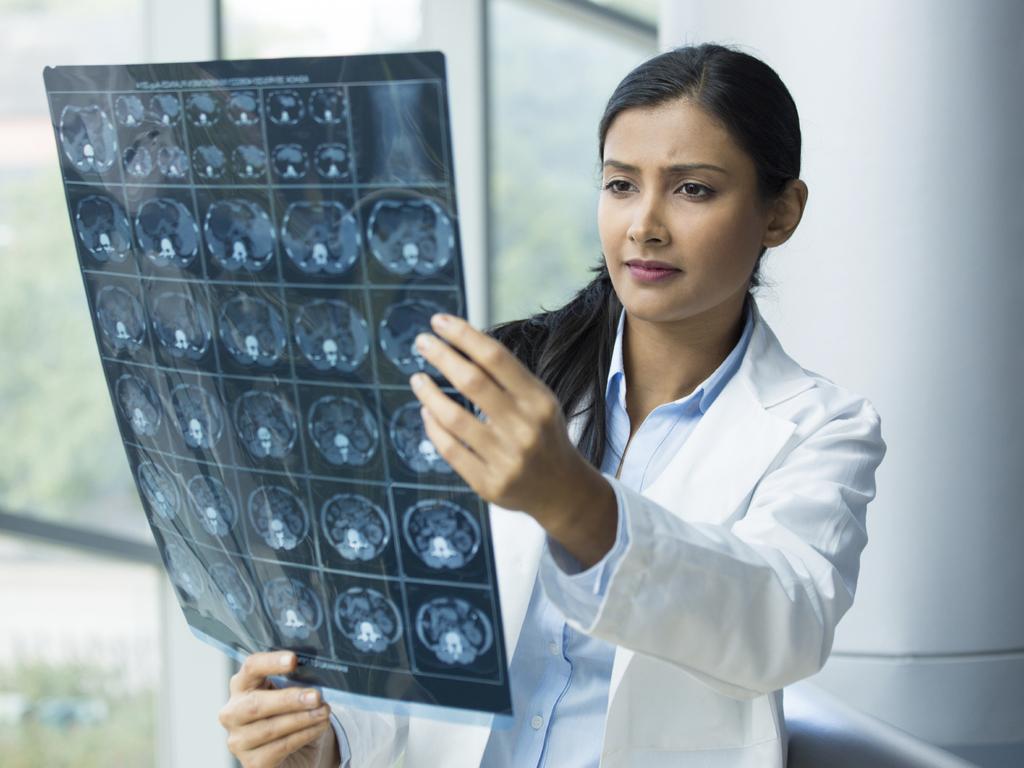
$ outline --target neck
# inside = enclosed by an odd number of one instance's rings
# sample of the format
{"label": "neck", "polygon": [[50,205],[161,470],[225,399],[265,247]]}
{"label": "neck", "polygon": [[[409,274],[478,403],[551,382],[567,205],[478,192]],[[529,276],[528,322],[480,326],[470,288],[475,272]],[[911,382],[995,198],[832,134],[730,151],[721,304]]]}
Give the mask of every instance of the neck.
{"label": "neck", "polygon": [[673,322],[651,322],[627,314],[623,335],[623,364],[627,383],[626,391],[627,409],[635,431],[649,412],[659,405],[687,396],[719,367],[739,340],[744,326],[744,291],[736,300],[732,299],[698,315]]}

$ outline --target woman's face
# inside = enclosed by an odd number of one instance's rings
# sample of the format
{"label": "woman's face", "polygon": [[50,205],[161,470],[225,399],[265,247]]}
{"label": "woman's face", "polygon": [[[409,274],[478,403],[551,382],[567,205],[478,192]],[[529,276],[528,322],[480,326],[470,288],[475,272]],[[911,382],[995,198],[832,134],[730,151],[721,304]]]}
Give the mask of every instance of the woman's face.
{"label": "woman's face", "polygon": [[[707,314],[708,319],[720,314],[734,317],[740,312],[768,219],[758,199],[754,162],[706,112],[684,98],[652,108],[631,108],[620,113],[611,124],[605,139],[598,223],[602,248],[614,289],[630,315],[651,322],[672,322]],[[650,271],[628,264],[633,262],[656,261],[673,268],[669,271]]]}

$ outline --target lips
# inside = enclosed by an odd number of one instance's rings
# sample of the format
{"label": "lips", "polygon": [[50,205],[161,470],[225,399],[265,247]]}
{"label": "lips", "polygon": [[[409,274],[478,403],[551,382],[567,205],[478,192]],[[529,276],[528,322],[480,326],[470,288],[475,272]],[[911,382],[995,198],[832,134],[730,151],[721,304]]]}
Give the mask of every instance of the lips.
{"label": "lips", "polygon": [[679,269],[673,265],[663,262],[653,260],[649,261],[633,259],[626,262],[626,265],[640,268],[646,270],[662,270],[679,271]]}

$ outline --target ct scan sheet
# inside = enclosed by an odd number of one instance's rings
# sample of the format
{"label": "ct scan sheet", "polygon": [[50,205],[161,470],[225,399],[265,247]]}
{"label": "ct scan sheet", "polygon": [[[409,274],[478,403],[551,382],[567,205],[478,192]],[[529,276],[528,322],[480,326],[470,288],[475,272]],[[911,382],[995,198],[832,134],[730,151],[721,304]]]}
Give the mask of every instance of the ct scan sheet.
{"label": "ct scan sheet", "polygon": [[285,647],[296,651],[302,665],[291,681],[335,688],[356,705],[468,720],[512,713],[487,505],[452,471],[427,438],[408,377],[424,370],[466,407],[470,406],[412,346],[436,311],[466,316],[443,55],[427,52],[327,58],[47,68],[44,74],[71,223],[102,364],[139,496],[186,618],[196,635],[235,656]]}

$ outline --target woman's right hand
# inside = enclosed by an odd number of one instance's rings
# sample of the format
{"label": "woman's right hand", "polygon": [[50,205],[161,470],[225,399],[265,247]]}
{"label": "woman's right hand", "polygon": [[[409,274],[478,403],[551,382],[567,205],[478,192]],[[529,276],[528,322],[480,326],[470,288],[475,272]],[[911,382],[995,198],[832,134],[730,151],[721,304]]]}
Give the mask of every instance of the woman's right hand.
{"label": "woman's right hand", "polygon": [[316,689],[296,687],[278,689],[266,678],[270,675],[283,675],[293,671],[296,665],[295,653],[274,651],[251,654],[230,681],[230,698],[220,711],[219,720],[228,733],[227,746],[244,768],[305,768],[336,767],[340,760],[338,743],[329,720],[329,709]]}

